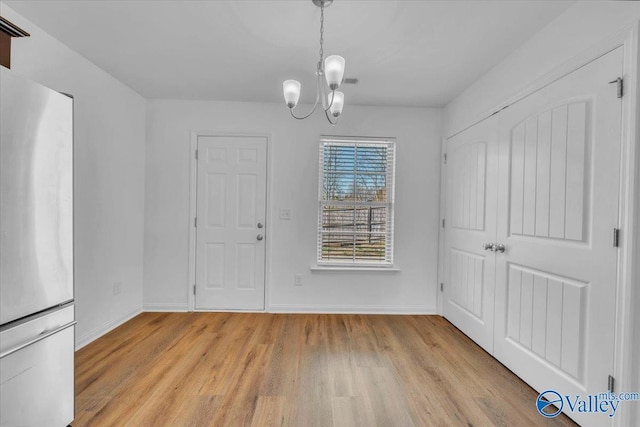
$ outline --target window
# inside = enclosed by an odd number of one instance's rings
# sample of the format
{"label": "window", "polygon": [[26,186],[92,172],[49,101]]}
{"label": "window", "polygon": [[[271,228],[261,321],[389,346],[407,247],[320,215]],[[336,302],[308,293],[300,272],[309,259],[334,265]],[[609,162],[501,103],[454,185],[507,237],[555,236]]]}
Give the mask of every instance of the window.
{"label": "window", "polygon": [[317,260],[319,265],[335,264],[344,265],[354,265],[393,266],[394,175],[395,171],[395,141],[388,139],[373,139],[321,137],[319,159],[319,204],[318,227],[318,247]]}

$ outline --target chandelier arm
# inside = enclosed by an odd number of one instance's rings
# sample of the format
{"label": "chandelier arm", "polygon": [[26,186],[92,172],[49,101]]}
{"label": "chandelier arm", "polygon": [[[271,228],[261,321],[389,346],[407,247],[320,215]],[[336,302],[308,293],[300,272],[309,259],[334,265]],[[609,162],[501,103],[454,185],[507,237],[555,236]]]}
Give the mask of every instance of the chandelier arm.
{"label": "chandelier arm", "polygon": [[324,112],[327,119],[332,126],[334,126],[336,125],[338,121],[336,117],[336,122],[332,121],[331,116],[328,112],[328,110],[325,110]]}
{"label": "chandelier arm", "polygon": [[335,95],[335,90],[332,90],[331,99],[330,104],[325,108],[325,112],[329,111],[333,104]]}
{"label": "chandelier arm", "polygon": [[[320,81],[321,75],[318,73],[317,85],[316,98],[314,105],[312,109],[308,114],[301,117],[297,117],[293,112],[293,109],[296,107],[290,109],[291,114],[295,119],[302,120],[307,118],[311,116],[316,110],[320,100]],[[324,108],[324,102],[323,104],[323,110]]]}
{"label": "chandelier arm", "polygon": [[296,107],[290,109],[291,116],[296,119],[301,120],[305,119],[309,117],[314,113],[317,108],[318,103],[316,102],[314,106],[310,112],[306,115],[299,117],[294,114],[293,109]]}

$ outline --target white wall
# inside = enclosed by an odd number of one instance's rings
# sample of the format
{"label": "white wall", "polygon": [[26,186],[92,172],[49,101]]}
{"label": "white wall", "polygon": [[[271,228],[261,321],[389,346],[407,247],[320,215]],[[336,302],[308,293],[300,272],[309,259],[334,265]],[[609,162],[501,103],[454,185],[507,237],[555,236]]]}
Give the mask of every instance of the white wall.
{"label": "white wall", "polygon": [[[77,347],[85,344],[141,309],[143,272],[142,267],[144,204],[145,100],[132,90],[93,64],[52,37],[5,5],[0,3],[0,14],[31,34],[30,38],[14,39],[12,45],[12,69],[58,91],[73,94],[75,101],[74,195],[75,233],[75,283],[77,328],[76,333]],[[113,282],[122,282],[122,294],[113,296]]]}
{"label": "white wall", "polygon": [[640,2],[620,1],[583,1],[576,3],[477,81],[465,90],[445,107],[443,119],[444,135],[448,136],[460,130],[501,103],[508,100],[534,81],[558,67],[573,57],[638,21],[640,17]]}
{"label": "white wall", "polygon": [[[283,104],[150,100],[147,112],[147,150],[145,215],[144,304],[146,309],[186,309],[188,301],[188,233],[192,220],[189,216],[190,131],[202,131],[240,133],[261,133],[270,135],[270,197],[266,232],[270,250],[268,270],[269,304],[272,311],[303,310],[339,310],[401,312],[436,312],[440,110],[430,109],[363,107],[347,105],[338,125],[332,128],[320,114],[304,121],[294,121]],[[318,178],[318,139],[321,134],[397,137],[396,214],[395,255],[400,272],[310,272],[309,267],[315,264]],[[285,222],[278,218],[280,208],[292,208],[293,219]],[[294,287],[294,274],[302,274],[304,282],[303,287]]]}

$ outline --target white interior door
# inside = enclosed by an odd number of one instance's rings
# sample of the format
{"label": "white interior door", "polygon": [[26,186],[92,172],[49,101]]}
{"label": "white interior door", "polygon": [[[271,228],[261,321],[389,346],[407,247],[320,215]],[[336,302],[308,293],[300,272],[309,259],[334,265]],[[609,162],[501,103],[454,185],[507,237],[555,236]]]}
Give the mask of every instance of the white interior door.
{"label": "white interior door", "polygon": [[235,137],[199,136],[197,143],[198,154],[197,165],[197,217],[196,240],[196,286],[195,309],[238,310],[263,310],[264,306],[266,190],[266,168],[267,142],[265,137]]}
{"label": "white interior door", "polygon": [[489,352],[493,351],[493,328],[495,269],[495,253],[488,248],[484,250],[484,244],[495,242],[496,230],[497,177],[498,161],[498,122],[496,116],[492,116],[479,124],[447,140],[447,191],[445,258],[445,282],[443,304],[444,316],[466,334]]}
{"label": "white interior door", "polygon": [[[622,75],[623,50],[618,48],[506,109],[500,115],[500,164],[497,242],[505,245],[507,251],[496,254],[496,305],[494,355],[519,376],[539,391],[553,389],[564,395],[596,394],[607,390],[608,375],[613,373],[615,323],[617,250],[612,243],[612,233],[618,222],[621,125],[622,104],[611,81]],[[609,425],[612,419],[607,416],[564,411],[583,426]]]}

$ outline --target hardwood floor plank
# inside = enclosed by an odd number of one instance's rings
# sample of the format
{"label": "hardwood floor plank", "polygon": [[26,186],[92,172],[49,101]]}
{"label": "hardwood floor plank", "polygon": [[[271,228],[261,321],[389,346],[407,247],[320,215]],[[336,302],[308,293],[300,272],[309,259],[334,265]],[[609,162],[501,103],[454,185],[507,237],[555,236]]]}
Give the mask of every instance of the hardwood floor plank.
{"label": "hardwood floor plank", "polygon": [[[297,343],[301,341],[302,328],[303,322],[297,320],[297,316],[284,314],[279,316],[283,319],[278,325],[279,330],[275,338],[271,359],[270,368],[266,374],[261,387],[260,394],[264,396],[291,396],[296,387],[296,383],[298,375],[298,364],[291,361],[298,360],[300,348]],[[291,344],[296,342],[296,346]]]}
{"label": "hardwood floor plank", "polygon": [[342,396],[332,398],[332,418],[334,427],[364,427],[375,426],[376,422],[373,409],[368,399],[364,396]]}
{"label": "hardwood floor plank", "polygon": [[246,355],[241,362],[241,369],[237,378],[232,387],[224,398],[221,409],[216,415],[211,425],[218,426],[250,426],[252,422],[257,407],[259,386],[264,376],[272,347],[271,345],[257,344]]}
{"label": "hardwood floor plank", "polygon": [[375,425],[382,426],[387,426],[398,425],[410,427],[415,425],[410,415],[410,411],[406,396],[402,391],[402,387],[393,371],[387,368],[365,367],[359,367],[358,370],[361,383],[361,390],[368,400],[375,420]]}
{"label": "hardwood floor plank", "polygon": [[329,391],[329,380],[326,357],[324,346],[316,344],[310,345],[304,344],[307,335],[303,336],[304,342],[299,341],[298,345],[301,347],[298,360],[298,376],[293,394],[289,396],[291,402],[288,420],[295,426],[332,427],[332,416],[331,397]]}
{"label": "hardwood floor plank", "polygon": [[239,313],[143,313],[80,350],[76,354],[76,417],[73,426],[293,426],[297,427],[382,426],[503,426],[514,425],[569,426],[575,424],[564,415],[551,420],[540,417],[535,408],[537,393],[443,318],[435,316],[348,315]]}
{"label": "hardwood floor plank", "polygon": [[252,419],[251,427],[281,427],[286,425],[285,412],[286,414],[286,397],[282,396],[260,396],[257,401],[256,407]]}
{"label": "hardwood floor plank", "polygon": [[169,421],[162,422],[160,425],[174,426],[179,427],[204,427],[213,426],[212,421],[220,409],[223,399],[219,396],[189,396],[181,405],[176,417]]}
{"label": "hardwood floor plank", "polygon": [[138,369],[130,372],[130,376],[124,381],[113,388],[112,398],[106,405],[96,412],[92,423],[107,425],[124,425],[134,418],[137,412],[145,405],[148,400],[152,400],[161,395],[163,387],[167,387],[179,379],[180,368],[186,356],[190,350],[189,346],[201,332],[202,328],[197,322],[198,318],[191,315],[187,322],[182,324],[181,332],[167,340],[165,348],[154,346],[151,351],[156,357],[150,362],[138,365]]}
{"label": "hardwood floor plank", "polygon": [[[131,329],[127,323],[123,327],[128,326],[123,330],[113,331],[90,345],[82,349],[76,353],[76,392],[82,392],[86,390],[89,394],[99,394],[108,390],[113,390],[127,380],[143,366],[152,362],[169,344],[183,333],[184,329],[191,322],[190,318],[178,318],[176,322],[171,321],[171,316],[160,317],[149,316],[145,314],[135,317],[134,321],[149,318],[149,322],[132,322],[140,326],[136,329]],[[166,322],[165,326],[160,322]],[[100,382],[95,381],[100,378]]]}
{"label": "hardwood floor plank", "polygon": [[209,349],[214,345],[217,336],[214,331],[207,332],[207,325],[195,323],[196,327],[191,329],[185,333],[184,338],[179,341],[177,346],[162,356],[167,359],[167,366],[173,366],[169,371],[168,375],[164,376],[160,381],[155,382],[152,374],[145,378],[148,382],[154,382],[154,390],[149,397],[139,408],[131,419],[130,424],[135,426],[145,424],[160,425],[168,419],[175,418],[179,415],[179,410],[184,402],[193,395],[193,390],[197,389],[204,373],[206,357]]}

